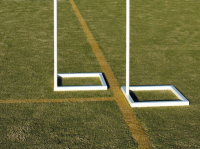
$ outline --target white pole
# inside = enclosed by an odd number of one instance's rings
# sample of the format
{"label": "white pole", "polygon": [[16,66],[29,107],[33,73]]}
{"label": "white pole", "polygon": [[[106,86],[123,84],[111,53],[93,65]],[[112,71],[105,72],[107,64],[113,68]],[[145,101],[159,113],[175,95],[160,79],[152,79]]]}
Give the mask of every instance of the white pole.
{"label": "white pole", "polygon": [[57,76],[57,0],[54,0],[54,90],[56,90],[57,86],[57,79],[58,81]]}
{"label": "white pole", "polygon": [[129,73],[130,69],[130,0],[126,0],[126,95],[129,95],[130,77],[129,79],[130,75],[130,71]]}

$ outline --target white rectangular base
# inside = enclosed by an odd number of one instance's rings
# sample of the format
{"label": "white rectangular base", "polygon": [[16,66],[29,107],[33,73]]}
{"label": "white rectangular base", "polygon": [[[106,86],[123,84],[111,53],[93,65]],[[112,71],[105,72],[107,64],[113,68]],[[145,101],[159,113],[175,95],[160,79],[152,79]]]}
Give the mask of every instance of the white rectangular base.
{"label": "white rectangular base", "polygon": [[99,77],[101,81],[102,85],[95,85],[79,86],[56,86],[54,89],[54,91],[84,91],[99,90],[107,90],[108,88],[102,73],[61,73],[57,75],[59,76],[57,77],[66,78],[73,78],[94,77]]}
{"label": "white rectangular base", "polygon": [[131,107],[150,107],[167,106],[184,106],[189,105],[189,101],[172,85],[157,85],[155,86],[130,86],[130,90],[135,91],[144,91],[161,90],[169,90],[173,92],[179,99],[180,100],[172,101],[143,101],[135,102],[130,95],[130,92],[127,96],[126,91],[126,87],[124,86],[121,87],[122,91],[124,94]]}

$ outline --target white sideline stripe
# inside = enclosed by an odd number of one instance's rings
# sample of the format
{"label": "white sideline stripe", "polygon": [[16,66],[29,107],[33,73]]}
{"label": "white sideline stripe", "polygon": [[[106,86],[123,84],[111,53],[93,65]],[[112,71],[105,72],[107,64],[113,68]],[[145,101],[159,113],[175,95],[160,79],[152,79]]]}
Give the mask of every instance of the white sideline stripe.
{"label": "white sideline stripe", "polygon": [[159,86],[130,86],[130,90],[137,91],[158,90],[169,90],[173,92],[179,99],[177,102],[177,100],[175,101],[143,101],[135,102],[130,95],[126,95],[126,88],[124,85],[121,89],[125,96],[131,107],[152,107],[169,106],[187,106],[189,105],[189,101],[172,85],[160,85],[162,86],[157,85]]}

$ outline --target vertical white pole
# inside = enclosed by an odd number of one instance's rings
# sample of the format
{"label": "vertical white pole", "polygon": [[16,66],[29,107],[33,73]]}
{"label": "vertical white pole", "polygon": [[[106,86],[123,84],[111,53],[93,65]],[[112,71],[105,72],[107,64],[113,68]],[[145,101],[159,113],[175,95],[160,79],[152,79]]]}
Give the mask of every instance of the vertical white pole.
{"label": "vertical white pole", "polygon": [[126,95],[129,95],[130,77],[129,79],[130,75],[130,71],[129,73],[130,69],[130,0],[126,0]]}
{"label": "vertical white pole", "polygon": [[54,0],[54,90],[56,90],[57,86],[57,79],[58,81],[57,76],[57,0]]}

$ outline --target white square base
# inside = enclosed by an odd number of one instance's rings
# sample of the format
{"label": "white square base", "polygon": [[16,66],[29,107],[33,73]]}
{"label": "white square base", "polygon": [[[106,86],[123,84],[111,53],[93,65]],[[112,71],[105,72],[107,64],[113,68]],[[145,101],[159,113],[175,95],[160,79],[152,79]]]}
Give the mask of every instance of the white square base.
{"label": "white square base", "polygon": [[102,73],[61,73],[57,75],[59,76],[57,77],[66,78],[76,78],[74,77],[78,78],[93,77],[99,77],[101,81],[102,85],[95,85],[79,86],[58,86],[54,88],[54,91],[86,91],[90,90],[88,91],[95,90],[107,90],[108,88]]}
{"label": "white square base", "polygon": [[184,106],[189,105],[189,101],[172,85],[158,85],[156,86],[130,86],[130,90],[135,91],[144,91],[161,90],[169,90],[173,92],[179,99],[180,100],[172,101],[143,101],[135,102],[130,95],[130,92],[127,96],[126,93],[126,87],[124,86],[121,87],[122,91],[123,92],[131,107],[150,107],[167,106]]}

